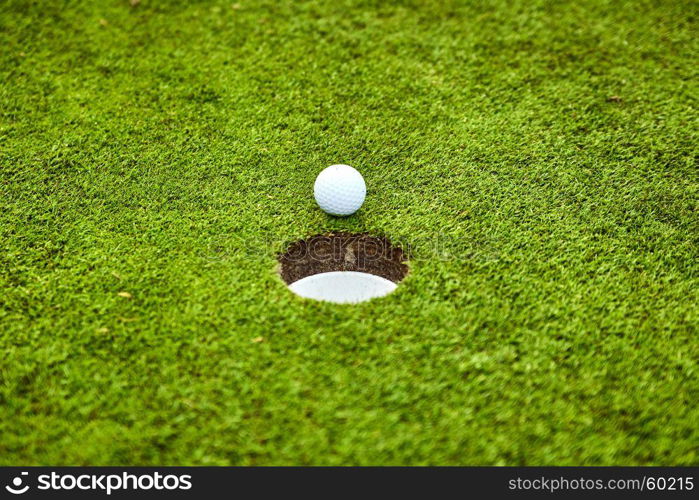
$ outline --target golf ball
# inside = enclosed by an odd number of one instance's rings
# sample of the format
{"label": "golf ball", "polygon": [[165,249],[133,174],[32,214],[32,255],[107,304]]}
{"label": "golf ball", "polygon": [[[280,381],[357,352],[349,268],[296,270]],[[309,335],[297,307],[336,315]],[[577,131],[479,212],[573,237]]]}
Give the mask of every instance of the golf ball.
{"label": "golf ball", "polygon": [[366,186],[362,175],[353,167],[346,165],[332,165],[321,172],[316,179],[314,187],[314,198],[322,210],[329,214],[339,216],[346,216],[355,213],[363,204],[366,194]]}

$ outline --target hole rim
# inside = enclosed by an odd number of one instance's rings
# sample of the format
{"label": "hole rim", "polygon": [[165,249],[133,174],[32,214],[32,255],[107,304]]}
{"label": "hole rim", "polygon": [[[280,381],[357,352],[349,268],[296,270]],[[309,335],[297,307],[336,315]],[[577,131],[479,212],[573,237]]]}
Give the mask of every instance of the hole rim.
{"label": "hole rim", "polygon": [[286,249],[277,255],[278,273],[284,283],[288,286],[306,277],[327,272],[350,271],[375,275],[398,284],[410,273],[408,254],[401,246],[393,243],[385,236],[376,236],[366,232],[329,231],[324,233],[320,233],[298,240],[286,245]]}

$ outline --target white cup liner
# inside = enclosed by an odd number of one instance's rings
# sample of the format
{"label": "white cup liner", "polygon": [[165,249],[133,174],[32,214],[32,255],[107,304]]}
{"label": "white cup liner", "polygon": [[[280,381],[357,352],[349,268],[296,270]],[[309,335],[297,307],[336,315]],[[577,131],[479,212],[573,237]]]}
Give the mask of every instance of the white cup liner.
{"label": "white cup liner", "polygon": [[384,296],[389,294],[397,288],[397,284],[385,278],[368,273],[352,271],[335,271],[311,275],[289,284],[289,289],[298,295],[305,298],[336,303],[347,304],[357,303]]}

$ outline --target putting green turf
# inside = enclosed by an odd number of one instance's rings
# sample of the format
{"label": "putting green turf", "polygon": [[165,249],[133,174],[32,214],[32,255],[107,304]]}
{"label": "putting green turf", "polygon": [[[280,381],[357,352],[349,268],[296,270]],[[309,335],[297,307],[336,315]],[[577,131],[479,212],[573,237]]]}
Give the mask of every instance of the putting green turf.
{"label": "putting green turf", "polygon": [[[0,14],[0,464],[559,464],[699,464],[699,250],[696,87],[697,7],[694,2],[491,2],[265,1],[215,2],[115,1],[68,4],[9,0]],[[324,304],[295,298],[277,276],[275,255],[286,243],[328,230],[368,231],[412,248],[411,273],[390,297],[355,306]],[[345,220],[328,217],[315,206],[311,188],[318,171],[333,163],[350,163],[365,175],[369,197],[359,213]]]}

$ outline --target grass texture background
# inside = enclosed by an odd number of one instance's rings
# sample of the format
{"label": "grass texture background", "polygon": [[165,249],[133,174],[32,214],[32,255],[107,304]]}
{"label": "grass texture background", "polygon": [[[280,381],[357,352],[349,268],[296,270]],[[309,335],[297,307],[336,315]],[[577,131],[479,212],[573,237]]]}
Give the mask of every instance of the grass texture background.
{"label": "grass texture background", "polygon": [[[699,464],[699,250],[697,142],[697,4],[689,1],[444,1],[134,1],[74,2],[5,0],[0,17],[0,464],[195,464],[199,465],[336,464],[676,465]],[[411,273],[391,297],[351,307],[305,301],[292,295],[276,274],[276,253],[295,240],[329,230],[369,231],[411,248]],[[347,219],[330,218],[315,206],[311,188],[318,171],[335,162],[353,165],[365,175],[369,193],[362,211]]]}

